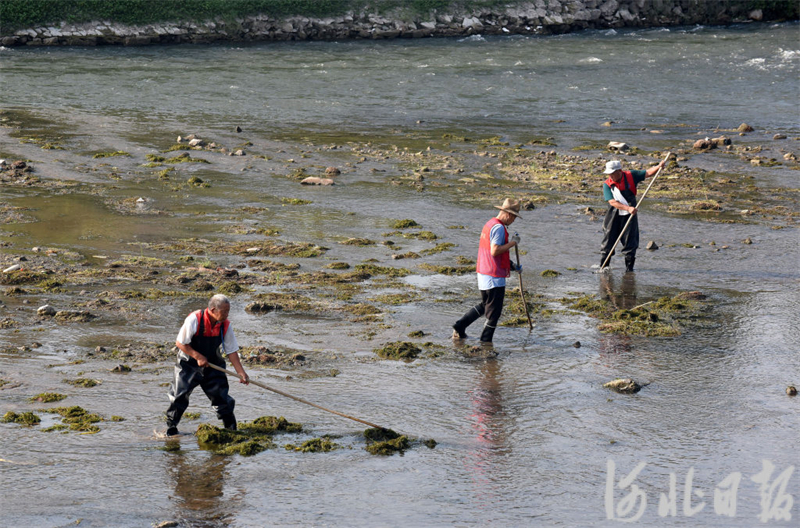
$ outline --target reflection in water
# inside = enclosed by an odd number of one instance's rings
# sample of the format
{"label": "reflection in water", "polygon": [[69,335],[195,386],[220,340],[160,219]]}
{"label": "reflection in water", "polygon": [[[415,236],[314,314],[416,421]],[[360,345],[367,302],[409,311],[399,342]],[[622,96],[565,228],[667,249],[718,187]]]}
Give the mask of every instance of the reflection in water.
{"label": "reflection in water", "polygon": [[235,497],[230,497],[227,501],[223,500],[223,491],[227,465],[230,461],[230,457],[217,455],[203,456],[198,459],[192,459],[198,454],[184,454],[176,453],[169,456],[168,473],[174,483],[175,494],[172,498],[176,507],[176,518],[193,526],[211,527],[228,526],[233,521]]}
{"label": "reflection in water", "polygon": [[472,405],[472,413],[469,417],[472,431],[475,436],[476,446],[467,456],[466,467],[471,476],[477,503],[482,506],[494,507],[500,491],[495,488],[503,484],[496,481],[495,468],[496,457],[502,452],[506,442],[503,419],[503,404],[500,384],[498,377],[500,366],[496,358],[490,358],[485,361],[481,367],[478,387],[469,391]]}
{"label": "reflection in water", "polygon": [[[609,272],[600,274],[600,294],[601,298],[606,299],[614,306],[615,310],[626,309],[631,309],[638,306],[635,273],[623,273],[620,289],[615,292],[615,283],[613,275]],[[623,335],[605,334],[600,338],[599,351],[601,357],[608,355],[617,355],[631,352],[630,337]]]}
{"label": "reflection in water", "polygon": [[615,281],[611,272],[600,274],[600,297],[606,299],[613,304],[616,310],[625,309],[630,309],[637,306],[637,293],[635,273],[625,273],[622,277],[621,286],[619,291],[615,292]]}

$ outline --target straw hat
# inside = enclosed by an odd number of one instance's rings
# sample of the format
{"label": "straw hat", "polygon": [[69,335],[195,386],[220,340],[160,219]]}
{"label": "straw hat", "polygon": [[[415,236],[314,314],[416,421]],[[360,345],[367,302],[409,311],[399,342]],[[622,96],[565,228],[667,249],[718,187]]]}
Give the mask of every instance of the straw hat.
{"label": "straw hat", "polygon": [[501,206],[496,206],[494,207],[500,210],[514,215],[519,218],[522,216],[519,214],[520,206],[520,201],[506,198]]}

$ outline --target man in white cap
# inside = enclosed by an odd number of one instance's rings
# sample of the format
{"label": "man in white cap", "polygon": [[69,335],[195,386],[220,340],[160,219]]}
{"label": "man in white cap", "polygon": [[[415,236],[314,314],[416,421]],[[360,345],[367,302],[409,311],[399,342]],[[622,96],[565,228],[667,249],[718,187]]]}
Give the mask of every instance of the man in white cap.
{"label": "man in white cap", "polygon": [[490,345],[502,311],[506,282],[511,270],[522,270],[519,266],[511,262],[509,250],[519,244],[519,234],[514,234],[510,239],[507,227],[519,217],[520,201],[506,198],[501,206],[494,206],[501,211],[496,217],[488,221],[483,228],[480,239],[476,271],[482,301],[472,308],[453,325],[453,339],[463,339],[467,337],[466,328],[484,314],[486,319],[480,339],[482,345]]}
{"label": "man in white cap", "polygon": [[601,256],[600,267],[604,264],[609,253],[613,254],[614,246],[631,214],[631,223],[621,240],[623,247],[622,252],[625,258],[626,272],[634,271],[635,258],[639,243],[639,233],[636,203],[636,185],[651,176],[655,175],[664,164],[664,161],[646,170],[639,170],[623,171],[621,161],[613,160],[606,163],[604,174],[609,176],[603,184],[603,191],[604,199],[610,204],[603,223],[603,240],[601,246]]}

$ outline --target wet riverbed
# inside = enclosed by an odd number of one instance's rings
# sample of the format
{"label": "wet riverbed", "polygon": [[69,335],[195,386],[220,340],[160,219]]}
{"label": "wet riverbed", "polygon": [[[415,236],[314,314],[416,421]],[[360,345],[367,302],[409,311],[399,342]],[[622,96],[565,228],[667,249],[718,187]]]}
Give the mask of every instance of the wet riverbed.
{"label": "wet riverbed", "polygon": [[[607,32],[543,38],[122,49],[0,50],[3,79],[0,159],[29,161],[32,173],[5,171],[0,191],[0,263],[46,274],[36,280],[4,285],[0,297],[0,413],[33,411],[43,419],[36,427],[0,423],[4,524],[19,526],[141,526],[173,519],[186,526],[439,526],[613,526],[638,515],[639,525],[738,526],[797,524],[798,404],[784,389],[800,382],[797,168],[787,153],[799,154],[797,24],[790,25]],[[178,451],[164,451],[152,430],[162,430],[172,344],[183,317],[231,281],[237,284],[231,315],[240,345],[304,355],[304,359],[265,366],[246,364],[251,376],[285,392],[414,437],[436,439],[435,449],[419,446],[387,458],[365,452],[364,426],[251,386],[231,385],[239,421],[275,414],[305,425],[305,433],[275,437],[278,447],[251,457],[212,455],[184,434]],[[478,323],[463,346],[450,341],[450,324],[478,299],[474,274],[445,274],[473,263],[479,229],[509,194],[530,204],[512,228],[520,232],[525,289],[536,304],[533,332],[525,324],[498,328],[493,353],[475,349]],[[624,274],[616,256],[610,273],[595,275],[604,209],[599,186],[607,141],[624,141],[639,150],[622,161],[646,168],[671,149],[680,159],[660,177],[642,208],[640,250],[635,274]],[[596,320],[561,301],[587,294],[624,310],[692,290],[706,295],[690,318],[672,321],[681,335],[664,337],[602,333]],[[78,405],[105,418],[97,434],[43,430],[61,422],[43,408]],[[414,362],[379,360],[374,349],[395,341],[412,341],[425,350]],[[299,295],[305,304],[261,314],[244,309],[261,295]],[[328,434],[343,448],[327,453],[288,452],[282,445]],[[189,434],[201,423],[218,423],[199,390],[180,429]],[[62,322],[36,314],[42,304],[97,315],[91,322]],[[634,395],[612,393],[602,384],[620,376],[650,384]],[[732,146],[701,153],[690,148],[696,138],[731,137]],[[194,150],[168,150],[189,133],[217,146]],[[28,401],[44,391],[68,395],[51,405]],[[303,186],[305,176],[333,177],[335,186]],[[618,483],[644,463],[633,481],[644,495]],[[67,384],[82,377],[102,382],[88,389]],[[757,129],[741,137],[735,129],[744,121]],[[314,256],[287,256],[294,243]],[[124,351],[152,351],[156,362]],[[413,219],[420,227],[397,228],[402,219]],[[133,368],[129,373],[110,372],[120,362]],[[512,278],[507,303],[520,295]],[[661,249],[643,249],[653,239]]]}

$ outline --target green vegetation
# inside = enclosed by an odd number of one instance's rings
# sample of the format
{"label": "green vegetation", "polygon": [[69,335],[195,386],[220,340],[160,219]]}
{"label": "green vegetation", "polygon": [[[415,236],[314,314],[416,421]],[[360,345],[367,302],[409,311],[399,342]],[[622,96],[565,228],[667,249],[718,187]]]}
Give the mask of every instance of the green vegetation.
{"label": "green vegetation", "polygon": [[61,407],[48,409],[44,412],[59,414],[62,418],[63,426],[55,426],[45,429],[46,432],[66,429],[67,427],[71,430],[88,434],[93,434],[99,432],[100,428],[94,424],[103,420],[100,416],[94,413],[90,413],[81,407],[77,406],[71,407]]}
{"label": "green vegetation", "polygon": [[597,328],[602,332],[623,335],[638,335],[650,337],[668,337],[680,335],[682,326],[699,315],[702,305],[698,302],[707,298],[700,292],[684,292],[672,297],[664,297],[644,303],[630,309],[619,309],[611,302],[588,296],[561,299],[562,303],[571,309],[583,312],[592,317],[600,319],[601,323]]}
{"label": "green vegetation", "polygon": [[74,380],[69,380],[65,379],[64,382],[76,386],[87,388],[96,387],[100,382],[96,380],[88,378],[79,378]]}
{"label": "green vegetation", "polygon": [[127,152],[123,151],[117,151],[113,152],[105,152],[97,153],[93,155],[93,159],[97,159],[109,157],[124,156],[129,156],[131,155]]}
{"label": "green vegetation", "polygon": [[315,438],[304,442],[299,446],[292,444],[287,444],[284,446],[286,450],[304,452],[302,453],[315,452],[329,452],[341,447],[340,445],[333,442],[328,435],[320,438]]}
{"label": "green vegetation", "polygon": [[217,454],[226,455],[239,454],[243,456],[251,456],[268,449],[275,447],[272,436],[278,432],[293,433],[298,433],[302,431],[302,424],[288,422],[284,417],[277,418],[273,416],[263,416],[251,422],[243,422],[235,432],[206,424],[201,424],[198,428],[196,433],[198,444],[202,449],[210,450]]}
{"label": "green vegetation", "polygon": [[391,225],[395,229],[402,229],[416,227],[420,227],[420,225],[415,221],[411,219],[405,219],[396,221]]}
{"label": "green vegetation", "polygon": [[371,428],[364,431],[364,436],[368,443],[366,450],[374,455],[381,455],[388,456],[398,452],[402,452],[409,448],[409,440],[407,436],[401,435],[390,429],[383,429]]}
{"label": "green vegetation", "polygon": [[4,0],[0,4],[0,17],[5,31],[22,27],[30,27],[63,21],[76,23],[106,20],[131,25],[139,25],[182,20],[203,21],[219,18],[232,21],[238,18],[261,13],[274,17],[283,17],[297,15],[312,17],[323,17],[343,15],[349,11],[359,12],[363,10],[382,13],[399,8],[406,15],[427,14],[434,10],[442,11],[459,6],[469,9],[504,5],[511,2],[498,0],[375,0],[364,2],[348,0],[172,0],[168,2],[160,0]]}
{"label": "green vegetation", "polygon": [[381,359],[400,360],[410,361],[416,359],[422,351],[414,343],[408,342],[394,342],[385,344],[380,348],[373,350]]}
{"label": "green vegetation", "polygon": [[56,393],[45,392],[37,395],[30,398],[29,401],[34,402],[50,403],[60,401],[68,397],[67,395]]}
{"label": "green vegetation", "polygon": [[31,426],[39,424],[41,420],[38,416],[31,412],[16,413],[12,411],[8,411],[0,420],[0,422],[7,423],[16,423],[22,425]]}

